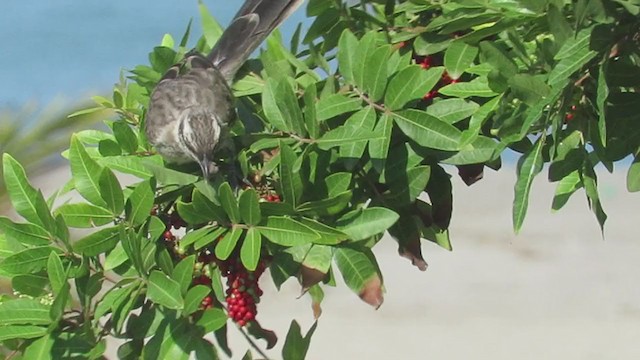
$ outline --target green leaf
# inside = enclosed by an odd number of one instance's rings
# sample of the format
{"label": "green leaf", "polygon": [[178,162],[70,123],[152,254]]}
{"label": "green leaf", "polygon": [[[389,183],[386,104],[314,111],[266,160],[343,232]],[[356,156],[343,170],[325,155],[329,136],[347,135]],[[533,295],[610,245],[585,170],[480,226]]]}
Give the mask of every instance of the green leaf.
{"label": "green leaf", "polygon": [[280,163],[280,175],[283,199],[285,203],[295,207],[302,194],[303,184],[299,172],[295,170],[295,164],[297,160],[297,157],[293,150],[287,145],[281,142],[279,143],[281,160]]}
{"label": "green leaf", "polygon": [[218,228],[211,225],[208,225],[201,228],[195,230],[189,231],[180,239],[180,245],[185,248],[205,238],[209,238],[211,233],[220,228]]}
{"label": "green leaf", "polygon": [[203,285],[196,285],[188,290],[185,296],[184,315],[190,315],[198,310],[205,296],[207,296],[212,291],[210,287]]}
{"label": "green leaf", "polygon": [[223,239],[218,242],[215,248],[215,252],[216,258],[221,260],[225,260],[229,257],[236,247],[239,239],[243,232],[242,228],[235,227],[223,237]]}
{"label": "green leaf", "polygon": [[314,241],[315,244],[326,245],[334,245],[339,243],[349,238],[348,235],[334,228],[311,219],[307,218],[303,218],[299,220],[302,224],[310,228],[319,234],[320,238]]}
{"label": "green leaf", "polygon": [[48,258],[47,263],[47,273],[53,294],[58,295],[62,287],[67,281],[67,275],[65,271],[61,260],[59,254],[51,252]]}
{"label": "green leaf", "polygon": [[110,210],[87,203],[78,203],[74,204],[64,204],[57,209],[56,210],[56,214],[62,215],[66,224],[71,227],[84,228],[98,227],[114,221],[114,215]]}
{"label": "green leaf", "polygon": [[[316,270],[323,274],[327,274],[330,270],[331,264],[333,257],[333,247],[324,245],[313,245],[306,254],[302,263],[304,268]],[[303,284],[303,288],[309,288],[308,284]]]}
{"label": "green leaf", "polygon": [[194,266],[196,261],[196,255],[190,255],[179,262],[175,267],[170,277],[179,285],[181,294],[184,295],[186,294],[188,289],[192,282],[194,270]]}
{"label": "green leaf", "polygon": [[338,61],[339,71],[348,82],[354,83],[353,69],[356,65],[357,57],[356,49],[358,45],[358,40],[349,29],[345,29],[342,33],[338,43],[338,52],[337,57]]}
{"label": "green leaf", "polygon": [[353,193],[352,191],[346,191],[322,200],[307,202],[300,205],[295,210],[308,216],[320,216],[335,215],[339,213],[348,206],[350,200],[351,200]]}
{"label": "green leaf", "polygon": [[368,248],[358,249],[344,247],[335,249],[334,258],[338,267],[347,286],[361,297],[364,301],[377,308],[381,305],[383,300],[382,293],[382,281],[378,272],[378,267],[374,256]]}
{"label": "green leaf", "polygon": [[609,94],[609,87],[607,83],[606,74],[605,76],[607,63],[603,62],[600,66],[599,71],[597,86],[597,93],[596,104],[598,111],[598,131],[600,135],[600,141],[602,146],[607,146],[607,135],[606,118],[607,110],[606,105]]}
{"label": "green leaf", "polygon": [[15,223],[5,217],[0,217],[0,227],[7,238],[17,241],[22,244],[40,246],[49,244],[52,239],[48,232],[41,227],[37,225],[29,223]]}
{"label": "green leaf", "polygon": [[400,128],[405,134],[420,145],[434,149],[454,151],[458,150],[461,133],[457,128],[438,119],[422,111],[411,109],[397,113],[393,113],[393,117]]}
{"label": "green leaf", "polygon": [[345,113],[355,111],[361,109],[362,100],[359,98],[346,96],[338,93],[323,97],[316,103],[316,115],[317,121],[321,122]]}
{"label": "green leaf", "polygon": [[18,325],[14,326],[0,326],[0,341],[20,339],[30,339],[44,336],[47,332],[47,328],[35,326],[27,325],[22,326]]}
{"label": "green leaf", "polygon": [[[375,108],[368,106],[350,116],[345,122],[344,128],[350,129],[349,137],[354,138],[372,136],[375,123],[377,118]],[[364,141],[350,141],[346,142],[340,146],[339,153],[341,158],[345,159],[347,169],[352,169],[362,157],[367,145],[367,141],[363,140]]]}
{"label": "green leaf", "polygon": [[465,98],[473,96],[482,97],[493,97],[499,94],[490,88],[486,77],[479,77],[469,82],[460,82],[447,85],[438,90],[440,94],[453,97]]}
{"label": "green leaf", "polygon": [[633,162],[630,166],[627,173],[627,188],[629,192],[636,192],[640,191],[640,156],[636,155]]}
{"label": "green leaf", "polygon": [[507,79],[513,76],[518,72],[518,68],[516,64],[502,49],[498,47],[492,42],[482,41],[479,44],[484,60],[488,63],[505,78]]}
{"label": "green leaf", "polygon": [[364,142],[369,141],[382,140],[382,137],[375,136],[373,132],[365,128],[357,129],[351,128],[353,127],[343,125],[328,132],[319,139],[318,138],[315,142],[321,150],[327,150],[333,147],[340,146],[350,142]]}
{"label": "green leaf", "polygon": [[472,65],[478,53],[478,48],[469,45],[462,41],[453,41],[449,46],[445,52],[444,59],[444,65],[449,76],[453,79],[458,79],[467,68]]}
{"label": "green leaf", "polygon": [[374,50],[368,57],[364,59],[365,66],[367,70],[364,74],[363,81],[363,87],[371,100],[376,101],[380,100],[384,94],[387,83],[387,63],[390,53],[390,45],[385,45]]}
{"label": "green leaf", "polygon": [[442,163],[454,165],[479,164],[491,161],[498,158],[504,148],[503,145],[490,138],[479,135],[472,143],[464,145],[458,152],[447,158],[442,160]]}
{"label": "green leaf", "polygon": [[534,76],[526,74],[517,74],[507,80],[512,92],[527,105],[534,106],[540,101],[548,96],[551,90],[541,77]]}
{"label": "green leaf", "polygon": [[99,181],[100,192],[107,208],[111,210],[113,215],[117,216],[121,214],[124,209],[124,198],[120,183],[111,170],[107,168],[104,168],[100,176]]}
{"label": "green leaf", "polygon": [[604,235],[604,226],[607,219],[607,215],[604,211],[601,204],[597,186],[597,177],[592,165],[588,159],[584,163],[582,171],[582,178],[589,205],[591,209],[594,213],[600,226],[603,237]]}
{"label": "green leaf", "polygon": [[203,328],[205,333],[209,333],[217,330],[222,328],[226,324],[228,317],[221,309],[213,308],[214,309],[209,309],[204,312],[201,317],[196,323],[199,326]]}
{"label": "green leaf", "polygon": [[49,314],[50,307],[40,303],[38,299],[19,298],[17,299],[7,300],[1,303],[0,304],[0,325],[19,325],[23,324],[36,325],[47,325],[51,323],[51,320]]}
{"label": "green leaf", "polygon": [[160,156],[147,157],[145,158],[134,156],[109,156],[107,157],[103,157],[96,159],[100,165],[107,167],[115,171],[135,176],[142,179],[148,179],[155,175],[144,165],[149,163],[151,158],[161,166],[162,160]]}
{"label": "green leaf", "polygon": [[384,100],[385,106],[391,110],[401,109],[404,105],[413,100],[419,99],[432,90],[435,85],[440,81],[444,68],[442,67],[433,67],[426,71],[418,65],[410,65],[400,71],[390,80]]}
{"label": "green leaf", "polygon": [[[369,69],[365,66],[367,65],[365,60],[371,57],[376,50],[376,43],[377,31],[369,31],[360,39],[357,48],[354,50],[357,57],[354,62],[352,68],[355,85],[361,89],[365,89],[366,78],[368,77]],[[357,59],[363,59],[358,62]]]}
{"label": "green leaf", "polygon": [[313,229],[299,222],[287,217],[282,217],[272,216],[268,218],[266,225],[258,227],[260,233],[266,237],[270,242],[284,246],[298,246],[314,242],[320,240],[320,235]]}
{"label": "green leaf", "polygon": [[158,183],[166,185],[190,185],[196,182],[200,179],[198,176],[167,168],[164,165],[160,164],[153,160],[146,160],[146,159],[141,162],[144,167],[155,177]]}
{"label": "green leaf", "polygon": [[555,192],[552,204],[552,210],[555,211],[560,210],[567,202],[571,196],[579,189],[583,187],[580,172],[577,170],[566,176],[559,181],[557,186]]}
{"label": "green leaf", "polygon": [[317,118],[317,114],[315,104],[317,100],[317,93],[316,84],[312,83],[305,88],[304,93],[304,118],[306,127],[310,137],[313,138],[317,138],[320,134],[320,129],[319,122]]}
{"label": "green leaf", "polygon": [[240,214],[245,224],[250,225],[256,225],[260,223],[261,219],[261,214],[259,205],[258,200],[258,196],[254,189],[250,188],[243,192],[240,196],[239,201]]}
{"label": "green leaf", "polygon": [[109,228],[102,229],[83,238],[74,243],[73,246],[74,251],[78,252],[86,256],[96,256],[100,254],[105,253],[113,249],[118,242],[120,233],[118,227],[111,227]]}
{"label": "green leaf", "polygon": [[527,212],[529,196],[533,180],[538,173],[542,170],[543,163],[542,154],[542,149],[545,142],[545,134],[538,139],[536,143],[523,157],[518,167],[518,175],[514,190],[515,196],[513,206],[513,222],[514,230],[517,234],[520,230]]}
{"label": "green leaf", "polygon": [[302,136],[306,135],[302,113],[297,100],[294,90],[286,77],[274,78],[272,77],[267,80],[262,98],[263,110],[270,123],[277,129],[285,132],[298,134]]}
{"label": "green leaf", "polygon": [[390,147],[393,124],[392,117],[385,113],[379,119],[373,130],[373,135],[377,140],[370,140],[368,144],[368,151],[373,167],[380,173],[384,168]]}
{"label": "green leaf", "polygon": [[153,206],[154,198],[154,192],[149,181],[143,181],[134,187],[134,189],[127,199],[126,208],[126,218],[130,224],[136,226],[141,224],[146,221],[150,214],[150,212]]}
{"label": "green leaf", "polygon": [[130,154],[136,154],[138,147],[138,139],[136,135],[129,125],[124,121],[117,121],[112,124],[113,133],[118,143],[124,150]]}
{"label": "green leaf", "polygon": [[351,185],[352,174],[347,172],[335,172],[325,178],[324,181],[328,190],[328,196],[332,197],[336,196],[345,191],[349,189],[350,183]]}
{"label": "green leaf", "polygon": [[158,304],[166,307],[170,309],[179,309],[183,308],[184,304],[181,294],[181,285],[160,271],[155,270],[151,272],[148,281],[147,295],[151,301]]}
{"label": "green leaf", "polygon": [[23,275],[16,275],[11,278],[11,284],[13,291],[25,296],[38,297],[42,296],[50,292],[46,288],[49,283],[49,279],[45,276],[41,275],[29,274],[25,274]]}
{"label": "green leaf", "polygon": [[435,102],[425,109],[427,113],[449,124],[454,124],[469,117],[475,113],[480,106],[476,102],[455,98],[450,99],[446,99]]}
{"label": "green leaf", "polygon": [[11,255],[0,262],[0,270],[10,274],[21,274],[34,273],[43,269],[46,267],[49,255],[53,251],[60,253],[60,249],[48,246],[41,246],[24,249]]}
{"label": "green leaf", "polygon": [[399,205],[407,205],[413,203],[418,196],[424,191],[431,174],[431,167],[427,165],[423,165],[408,170],[401,176],[394,176],[391,180],[389,175],[387,179],[391,189],[390,199]]}
{"label": "green leaf", "polygon": [[50,230],[54,229],[54,222],[47,205],[41,192],[33,188],[29,183],[23,168],[10,154],[4,152],[3,157],[3,171],[7,192],[15,211],[22,216],[28,221],[41,226],[45,229]]}
{"label": "green leaf", "polygon": [[226,233],[228,229],[224,227],[220,227],[210,232],[205,236],[197,240],[194,245],[194,250],[199,250],[203,248],[216,241],[221,240],[222,236]]}
{"label": "green leaf", "polygon": [[337,229],[349,235],[350,239],[356,241],[366,239],[370,237],[384,232],[398,220],[399,216],[397,213],[389,209],[380,207],[373,207],[371,208],[355,210],[344,215],[336,223]]}
{"label": "green leaf", "polygon": [[211,14],[204,3],[200,0],[198,4],[202,27],[204,37],[206,41],[210,48],[216,43],[222,34],[223,30],[219,23],[217,21]]}
{"label": "green leaf", "polygon": [[[590,50],[588,44],[586,46],[582,47],[569,56],[559,61],[553,68],[549,74],[548,83],[552,86],[562,82],[569,78],[570,76],[581,68],[597,55],[597,51]],[[568,43],[572,43],[569,40]]]}
{"label": "green leaf", "polygon": [[207,222],[211,220],[215,220],[219,223],[224,223],[228,222],[227,216],[224,210],[221,206],[216,204],[208,197],[204,193],[197,189],[193,191],[192,201],[192,205],[193,209],[198,214],[198,217],[204,219],[202,222]]}
{"label": "green leaf", "polygon": [[[52,350],[55,340],[49,333],[32,342],[24,351],[23,355],[25,359],[36,360],[46,360],[53,359],[52,354]],[[42,331],[38,328],[35,332]]]}
{"label": "green leaf", "polygon": [[311,338],[317,326],[317,322],[316,321],[303,338],[302,336],[300,326],[295,320],[292,320],[282,351],[282,356],[283,360],[296,360],[305,358],[310,344]]}
{"label": "green leaf", "polygon": [[91,158],[78,138],[74,135],[71,139],[71,144],[69,152],[69,160],[74,183],[77,191],[87,200],[93,204],[103,207],[107,205],[103,199],[100,190],[100,178],[103,169],[96,161]]}
{"label": "green leaf", "polygon": [[240,256],[242,263],[247,270],[251,271],[255,271],[256,268],[260,259],[262,239],[262,235],[260,233],[258,229],[251,227],[247,232],[244,239],[243,243],[241,247]]}
{"label": "green leaf", "polygon": [[236,224],[241,222],[240,210],[238,204],[238,202],[228,182],[225,182],[219,186],[218,192],[220,197],[221,204],[226,213],[229,217],[232,222]]}

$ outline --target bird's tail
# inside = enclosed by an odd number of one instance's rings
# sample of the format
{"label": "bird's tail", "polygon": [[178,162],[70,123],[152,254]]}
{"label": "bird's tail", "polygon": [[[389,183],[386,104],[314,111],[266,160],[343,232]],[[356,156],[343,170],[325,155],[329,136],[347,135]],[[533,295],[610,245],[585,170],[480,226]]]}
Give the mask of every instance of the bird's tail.
{"label": "bird's tail", "polygon": [[228,82],[232,80],[238,70],[254,50],[267,38],[269,34],[293,12],[305,0],[246,0],[232,21],[208,55],[208,59],[217,67]]}

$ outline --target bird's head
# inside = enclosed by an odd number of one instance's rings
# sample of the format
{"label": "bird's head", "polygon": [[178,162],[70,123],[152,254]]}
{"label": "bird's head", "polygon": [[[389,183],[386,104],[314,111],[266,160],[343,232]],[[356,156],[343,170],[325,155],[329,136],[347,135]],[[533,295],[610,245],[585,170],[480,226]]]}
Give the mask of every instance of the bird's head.
{"label": "bird's head", "polygon": [[203,177],[207,180],[216,173],[218,169],[213,160],[214,151],[219,142],[221,130],[212,112],[200,109],[191,108],[181,117],[178,132],[180,142],[184,149],[185,153],[189,154],[193,161],[198,163],[202,171]]}

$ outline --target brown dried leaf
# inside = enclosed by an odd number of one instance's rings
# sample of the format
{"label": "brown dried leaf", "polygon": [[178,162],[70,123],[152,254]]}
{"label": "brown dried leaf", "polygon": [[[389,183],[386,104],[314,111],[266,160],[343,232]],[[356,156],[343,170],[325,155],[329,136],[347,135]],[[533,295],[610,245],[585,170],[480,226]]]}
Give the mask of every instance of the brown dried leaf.
{"label": "brown dried leaf", "polygon": [[418,237],[407,242],[403,242],[399,247],[398,251],[401,256],[410,260],[412,264],[417,267],[421,271],[426,271],[428,266],[428,265],[424,259],[421,250],[421,245],[420,238]]}
{"label": "brown dried leaf", "polygon": [[377,309],[381,306],[384,300],[382,283],[380,277],[376,275],[366,281],[359,295],[361,299],[370,305]]}
{"label": "brown dried leaf", "polygon": [[482,179],[483,177],[484,164],[471,164],[467,165],[461,165],[457,166],[458,170],[458,174],[463,181],[464,181],[467,186],[469,186]]}

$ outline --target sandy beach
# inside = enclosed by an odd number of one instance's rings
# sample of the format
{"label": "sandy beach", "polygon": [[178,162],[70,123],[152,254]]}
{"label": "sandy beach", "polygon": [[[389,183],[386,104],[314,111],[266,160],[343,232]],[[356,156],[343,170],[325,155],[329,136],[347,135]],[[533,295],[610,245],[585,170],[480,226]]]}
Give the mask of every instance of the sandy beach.
{"label": "sandy beach", "polygon": [[[534,183],[528,215],[522,233],[514,235],[511,226],[511,208],[515,170],[511,168],[487,172],[483,180],[469,188],[454,176],[454,214],[451,229],[454,252],[448,252],[430,243],[423,243],[423,253],[430,267],[421,273],[405,259],[398,257],[393,239],[384,239],[375,250],[383,273],[387,292],[383,306],[376,312],[348,290],[339,278],[338,288],[327,288],[322,315],[307,358],[312,360],[343,359],[559,359],[567,360],[640,359],[640,240],[632,228],[639,219],[640,195],[627,193],[625,186],[626,167],[621,166],[615,176],[599,171],[602,202],[609,216],[603,241],[597,222],[587,206],[583,192],[579,191],[559,213],[551,214],[550,206],[555,185],[547,183],[544,171]],[[300,287],[291,278],[279,294],[266,276],[262,279],[265,292],[259,308],[259,319],[264,327],[275,330],[280,336],[279,344],[269,355],[277,359],[292,317],[299,321],[305,331],[314,322],[308,297],[297,299]],[[53,176],[59,186],[70,176],[68,170],[60,169],[36,182],[50,194]],[[241,359],[247,346],[243,338],[232,330],[231,347],[236,350],[233,359]]]}

